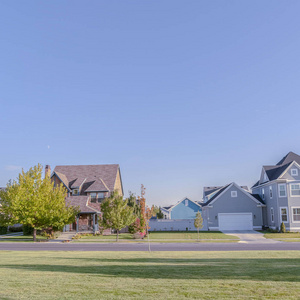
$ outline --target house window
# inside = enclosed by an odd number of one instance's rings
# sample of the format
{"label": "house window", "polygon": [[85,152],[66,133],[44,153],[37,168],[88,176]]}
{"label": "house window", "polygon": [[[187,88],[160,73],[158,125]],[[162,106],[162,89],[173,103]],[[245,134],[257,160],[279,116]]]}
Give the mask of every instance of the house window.
{"label": "house window", "polygon": [[78,195],[78,189],[74,189],[72,192],[72,195]]}
{"label": "house window", "polygon": [[279,197],[286,197],[286,184],[278,184]]}
{"label": "house window", "polygon": [[262,198],[264,201],[265,197],[265,192],[263,187],[262,189]]}
{"label": "house window", "polygon": [[298,176],[298,169],[291,169],[291,175],[294,176]]}
{"label": "house window", "polygon": [[231,191],[231,197],[237,197],[237,191]]}
{"label": "house window", "polygon": [[185,200],[185,206],[188,206],[188,200]]}
{"label": "house window", "polygon": [[273,196],[272,189],[271,185],[269,189],[269,195],[271,199]]}
{"label": "house window", "polygon": [[274,211],[273,207],[271,207],[270,212],[271,218],[271,222],[274,223]]}
{"label": "house window", "polygon": [[96,193],[90,193],[91,201],[92,203],[96,203],[97,198],[96,197]]}
{"label": "house window", "polygon": [[300,222],[300,207],[296,207],[292,209],[293,213],[293,222]]}
{"label": "house window", "polygon": [[286,207],[282,207],[281,206],[280,211],[281,222],[288,222],[288,212],[287,214],[288,208]]}
{"label": "house window", "polygon": [[291,184],[291,196],[299,196],[300,194],[300,184]]}
{"label": "house window", "polygon": [[97,192],[98,203],[101,203],[103,201],[104,197],[104,193],[102,192],[98,193]]}

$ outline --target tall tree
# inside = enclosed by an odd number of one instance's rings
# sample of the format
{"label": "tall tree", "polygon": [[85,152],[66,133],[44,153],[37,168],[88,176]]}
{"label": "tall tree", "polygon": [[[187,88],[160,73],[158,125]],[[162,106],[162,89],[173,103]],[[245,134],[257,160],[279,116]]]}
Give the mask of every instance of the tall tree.
{"label": "tall tree", "polygon": [[160,206],[159,209],[159,210],[156,215],[157,217],[157,219],[163,219],[164,217],[163,211],[162,213]]}
{"label": "tall tree", "polygon": [[66,189],[61,185],[54,186],[49,176],[42,177],[42,167],[40,164],[31,168],[26,173],[23,169],[16,181],[10,181],[5,190],[0,192],[1,203],[0,212],[0,223],[4,225],[13,225],[17,223],[27,226],[31,226],[33,229],[33,240],[36,241],[36,236],[37,230],[45,229],[50,227],[55,228],[62,229],[64,225],[74,222],[75,218],[79,211],[77,207],[73,207],[66,204],[65,200],[66,194]]}
{"label": "tall tree", "polygon": [[196,214],[196,218],[194,220],[194,225],[196,229],[197,227],[197,235],[199,241],[199,230],[203,228],[203,219],[201,214],[199,210]]}
{"label": "tall tree", "polygon": [[112,228],[116,230],[117,234],[116,241],[120,240],[119,239],[119,231],[123,228],[130,225],[136,220],[136,216],[134,213],[134,208],[129,206],[128,205],[128,199],[123,200],[122,196],[115,192],[113,192],[110,197],[105,200],[101,205],[102,219],[102,223],[103,227],[108,228]]}

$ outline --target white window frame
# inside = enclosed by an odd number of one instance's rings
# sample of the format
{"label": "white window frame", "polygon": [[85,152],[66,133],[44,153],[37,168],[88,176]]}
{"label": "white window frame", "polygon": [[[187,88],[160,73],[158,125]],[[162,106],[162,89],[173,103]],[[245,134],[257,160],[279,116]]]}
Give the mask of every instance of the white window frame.
{"label": "white window frame", "polygon": [[270,186],[269,189],[269,196],[271,200],[273,197],[273,193],[272,186]]}
{"label": "white window frame", "polygon": [[185,202],[185,206],[188,206],[188,200],[186,198]]}
{"label": "white window frame", "polygon": [[265,197],[265,191],[263,187],[262,189],[262,198],[264,201]]}
{"label": "white window frame", "polygon": [[299,187],[299,191],[300,189],[300,183],[291,183],[290,186],[290,196],[293,197],[300,197],[300,193],[299,195],[292,195],[292,185],[298,185]]}
{"label": "white window frame", "polygon": [[292,170],[291,168],[291,176],[298,176],[298,169],[297,168],[293,168]]}
{"label": "white window frame", "polygon": [[274,208],[272,207],[270,208],[271,222],[274,223]]}
{"label": "white window frame", "polygon": [[231,191],[231,197],[235,197],[233,198],[237,197],[237,191]]}
{"label": "white window frame", "polygon": [[294,216],[293,209],[300,209],[300,207],[298,206],[294,206],[296,207],[291,207],[292,219],[292,223],[300,223],[300,221],[296,221],[294,220]]}
{"label": "white window frame", "polygon": [[[286,184],[284,183],[282,184],[278,184],[278,196],[279,198],[283,198],[287,197],[287,191]],[[280,194],[280,186],[284,186],[285,194],[286,195],[282,196]]]}
{"label": "white window frame", "polygon": [[[284,222],[282,223],[288,223],[289,221],[288,211],[288,207],[280,207],[280,223]],[[288,221],[283,221],[282,218],[282,209],[285,209],[286,210],[287,220]]]}

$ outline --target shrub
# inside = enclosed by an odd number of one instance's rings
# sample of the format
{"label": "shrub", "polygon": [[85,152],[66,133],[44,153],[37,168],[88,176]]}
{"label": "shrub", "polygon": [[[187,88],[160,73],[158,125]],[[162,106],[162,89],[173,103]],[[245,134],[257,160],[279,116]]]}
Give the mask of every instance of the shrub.
{"label": "shrub", "polygon": [[32,235],[33,233],[33,227],[32,227],[28,225],[23,225],[23,234],[26,235]]}
{"label": "shrub", "polygon": [[282,233],[286,233],[286,228],[284,223],[282,221],[280,228],[280,232]]}
{"label": "shrub", "polygon": [[133,234],[133,238],[136,239],[143,239],[144,235],[143,233],[137,232]]}
{"label": "shrub", "polygon": [[22,232],[23,230],[23,226],[19,226],[17,227],[11,226],[13,227],[9,227],[8,231],[13,233],[14,232]]}
{"label": "shrub", "polygon": [[8,230],[9,229],[5,226],[0,226],[0,234],[3,235],[1,234],[6,234]]}

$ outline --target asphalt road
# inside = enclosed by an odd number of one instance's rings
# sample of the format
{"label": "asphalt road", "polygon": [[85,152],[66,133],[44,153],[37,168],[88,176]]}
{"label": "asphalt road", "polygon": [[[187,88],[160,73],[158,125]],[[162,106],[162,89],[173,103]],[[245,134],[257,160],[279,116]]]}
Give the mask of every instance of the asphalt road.
{"label": "asphalt road", "polygon": [[[276,243],[263,243],[265,244],[257,243],[151,243],[151,251],[250,251],[267,250],[269,251],[274,250],[279,251],[296,250],[300,250],[300,243],[296,242],[280,242]],[[148,243],[118,243],[120,244],[112,243],[88,243],[84,244],[80,243],[18,243],[16,242],[12,243],[0,242],[0,250],[12,251],[148,251]]]}

